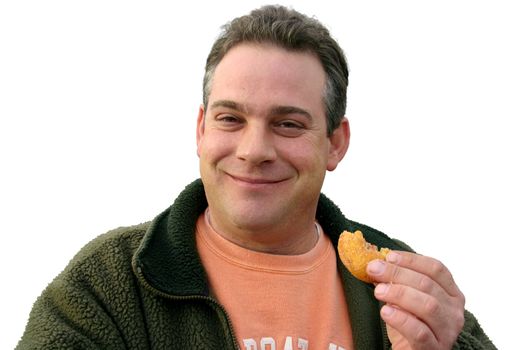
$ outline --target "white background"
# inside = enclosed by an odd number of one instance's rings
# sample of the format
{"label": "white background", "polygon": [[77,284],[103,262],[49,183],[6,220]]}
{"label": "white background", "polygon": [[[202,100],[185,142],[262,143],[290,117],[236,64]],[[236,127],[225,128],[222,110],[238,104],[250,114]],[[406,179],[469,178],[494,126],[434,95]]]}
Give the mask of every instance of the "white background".
{"label": "white background", "polygon": [[[3,1],[0,6],[0,224],[1,230],[0,349],[13,348],[20,337],[34,300],[85,243],[111,228],[148,221],[172,202],[180,190],[199,175],[194,138],[195,121],[201,98],[201,83],[206,55],[222,24],[260,5],[261,1],[179,2],[99,1]],[[283,2],[326,23],[347,54],[351,69],[348,114],[352,130],[351,149],[340,167],[328,176],[323,190],[351,218],[377,228],[410,244],[418,252],[441,259],[450,269],[467,297],[467,308],[473,312],[498,347],[511,350],[519,343],[523,312],[523,268],[522,247],[525,188],[523,120],[525,89],[525,14],[516,1],[323,1]]]}

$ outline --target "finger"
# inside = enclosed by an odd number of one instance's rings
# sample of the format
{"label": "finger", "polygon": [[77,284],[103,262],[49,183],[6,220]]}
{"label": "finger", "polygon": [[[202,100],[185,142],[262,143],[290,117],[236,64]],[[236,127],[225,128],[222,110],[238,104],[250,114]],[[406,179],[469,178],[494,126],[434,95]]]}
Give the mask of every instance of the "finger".
{"label": "finger", "polygon": [[[458,296],[462,295],[461,292],[448,268],[439,260],[429,257],[408,252],[392,251],[387,256],[387,260],[388,262],[401,267],[418,272],[436,282],[443,288],[445,292],[452,296]],[[428,285],[429,281],[424,279],[421,275],[415,283],[423,286]],[[398,272],[394,271],[395,275]]]}
{"label": "finger", "polygon": [[447,296],[446,291],[436,282],[429,277],[419,272],[394,264],[389,263],[381,260],[375,260],[367,265],[367,272],[372,279],[376,282],[391,283],[399,284],[411,287],[419,290],[425,293],[441,298]]}
{"label": "finger", "polygon": [[395,305],[400,309],[414,316],[429,327],[437,339],[441,329],[446,329],[448,325],[449,319],[446,311],[449,305],[445,303],[441,303],[438,299],[433,296],[403,285],[380,283],[375,287],[374,294],[377,299],[389,304]]}
{"label": "finger", "polygon": [[386,324],[401,334],[401,335],[410,345],[412,349],[435,349],[438,347],[438,343],[437,339],[429,327],[421,321],[412,315],[394,306],[386,304],[382,307],[380,313],[382,318]]}

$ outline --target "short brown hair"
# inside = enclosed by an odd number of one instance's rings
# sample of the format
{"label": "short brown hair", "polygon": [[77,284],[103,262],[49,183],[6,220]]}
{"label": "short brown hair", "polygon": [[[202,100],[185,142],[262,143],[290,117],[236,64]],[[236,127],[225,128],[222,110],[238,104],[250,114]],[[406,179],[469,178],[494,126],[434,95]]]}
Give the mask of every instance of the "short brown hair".
{"label": "short brown hair", "polygon": [[327,77],[323,99],[327,123],[327,131],[329,136],[338,127],[345,114],[348,79],[348,68],[344,53],[338,44],[331,36],[327,28],[314,18],[308,17],[292,9],[277,5],[275,6],[265,6],[255,10],[247,15],[236,18],[222,27],[222,32],[213,45],[206,62],[205,73],[203,83],[203,99],[204,109],[206,109],[211,88],[211,84],[216,67],[228,51],[235,46],[244,42],[271,43],[291,51],[306,51],[314,53],[320,60]]}

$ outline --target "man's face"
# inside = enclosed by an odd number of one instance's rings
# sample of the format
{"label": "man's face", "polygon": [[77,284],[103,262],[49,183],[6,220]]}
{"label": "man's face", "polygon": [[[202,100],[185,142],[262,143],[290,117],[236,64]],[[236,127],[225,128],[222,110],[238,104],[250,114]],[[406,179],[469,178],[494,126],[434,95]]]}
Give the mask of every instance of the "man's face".
{"label": "man's face", "polygon": [[[216,68],[213,78],[207,111],[201,108],[198,121],[197,138],[201,174],[215,228],[221,230],[239,230],[255,232],[289,229],[306,218],[313,219],[326,170],[333,170],[344,154],[348,141],[348,132],[343,137],[338,129],[332,137],[328,137],[323,101],[325,74],[320,62],[313,54],[292,52],[267,44],[240,44],[229,51]],[[348,129],[346,119],[343,124]]]}

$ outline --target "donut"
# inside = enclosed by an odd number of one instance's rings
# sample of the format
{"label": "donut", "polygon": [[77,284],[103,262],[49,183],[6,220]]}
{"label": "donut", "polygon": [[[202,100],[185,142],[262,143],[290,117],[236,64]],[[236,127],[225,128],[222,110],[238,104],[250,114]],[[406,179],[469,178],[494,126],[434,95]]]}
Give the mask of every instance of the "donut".
{"label": "donut", "polygon": [[378,251],[376,246],[367,242],[364,238],[361,231],[358,230],[353,233],[345,230],[340,234],[338,242],[338,249],[339,255],[345,267],[358,279],[367,283],[371,283],[372,281],[369,277],[366,271],[367,264],[371,261],[377,259],[385,260],[387,255],[390,250],[387,248],[382,248]]}

